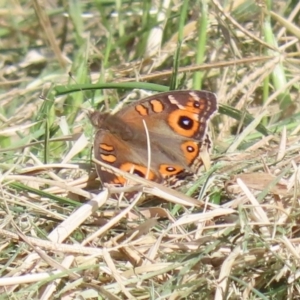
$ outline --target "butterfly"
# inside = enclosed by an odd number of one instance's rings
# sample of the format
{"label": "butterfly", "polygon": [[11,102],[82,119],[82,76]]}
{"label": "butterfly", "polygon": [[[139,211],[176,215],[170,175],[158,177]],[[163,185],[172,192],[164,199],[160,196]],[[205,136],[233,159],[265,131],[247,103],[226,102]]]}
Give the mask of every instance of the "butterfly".
{"label": "butterfly", "polygon": [[[201,153],[211,150],[211,140],[207,132],[208,123],[210,119],[217,110],[217,102],[216,95],[212,92],[200,90],[176,90],[153,95],[134,102],[124,107],[115,114],[105,113],[95,111],[89,114],[91,122],[96,128],[94,143],[94,155],[96,159],[126,172],[131,172],[137,175],[156,182],[166,184],[171,178],[176,180],[190,174],[198,174],[200,168],[203,164]],[[97,164],[96,169],[102,183],[122,185],[126,184],[126,179]]]}

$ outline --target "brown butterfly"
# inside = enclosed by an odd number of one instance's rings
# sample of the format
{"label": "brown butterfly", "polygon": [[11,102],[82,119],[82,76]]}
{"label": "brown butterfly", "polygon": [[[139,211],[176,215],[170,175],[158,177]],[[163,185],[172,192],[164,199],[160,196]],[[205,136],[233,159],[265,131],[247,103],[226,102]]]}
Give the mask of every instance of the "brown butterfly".
{"label": "brown butterfly", "polygon": [[[188,174],[197,174],[203,163],[200,152],[211,149],[211,141],[207,131],[208,121],[217,110],[217,102],[215,94],[207,91],[193,90],[185,91],[173,91],[157,94],[134,102],[124,107],[115,114],[103,113],[97,111],[90,113],[90,119],[96,130],[94,145],[94,155],[96,159],[124,171],[139,175],[153,181],[160,183],[166,183],[171,178],[179,178]],[[106,183],[124,185],[127,180],[123,177],[115,174],[99,165],[95,165],[102,183]],[[150,155],[150,170],[147,166]],[[148,151],[149,143],[151,151]]]}

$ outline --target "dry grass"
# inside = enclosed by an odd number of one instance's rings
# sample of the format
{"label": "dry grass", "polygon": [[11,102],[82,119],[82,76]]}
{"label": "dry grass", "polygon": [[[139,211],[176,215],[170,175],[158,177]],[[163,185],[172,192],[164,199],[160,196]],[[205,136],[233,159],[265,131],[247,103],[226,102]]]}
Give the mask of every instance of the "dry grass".
{"label": "dry grass", "polygon": [[[300,39],[299,1],[270,1],[260,6],[254,1],[233,1],[226,7],[221,1],[213,0],[206,6],[203,1],[161,2],[159,7],[146,0],[138,2],[112,1],[64,2],[65,8],[54,2],[3,2],[1,9],[1,105],[0,116],[1,206],[0,299],[300,299],[299,174],[300,145],[299,140]],[[194,182],[190,182],[177,191],[138,179],[140,192],[133,201],[111,199],[106,189],[100,191],[91,157],[93,129],[86,116],[86,109],[114,108],[118,100],[134,88],[165,92],[169,87],[213,90],[218,95],[219,111],[211,126],[215,146],[212,156],[212,168]],[[146,192],[148,196],[145,202],[139,196]]]}

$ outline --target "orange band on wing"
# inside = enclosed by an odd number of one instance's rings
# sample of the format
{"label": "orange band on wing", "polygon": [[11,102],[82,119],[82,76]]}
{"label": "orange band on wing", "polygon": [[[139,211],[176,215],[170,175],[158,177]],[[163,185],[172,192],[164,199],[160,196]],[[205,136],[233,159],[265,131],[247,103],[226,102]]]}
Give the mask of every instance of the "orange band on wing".
{"label": "orange band on wing", "polygon": [[118,168],[126,172],[132,172],[132,173],[149,180],[154,181],[156,177],[154,173],[151,171],[149,171],[147,179],[146,177],[147,173],[147,168],[141,165],[139,165],[131,163],[124,163]]}
{"label": "orange band on wing", "polygon": [[184,170],[181,166],[177,165],[161,164],[159,167],[159,171],[162,176],[164,177],[169,176],[176,175],[180,173]]}
{"label": "orange band on wing", "polygon": [[136,105],[135,108],[135,109],[139,114],[143,116],[147,116],[148,114],[148,109],[144,106],[141,104],[140,105]]}
{"label": "orange band on wing", "polygon": [[99,145],[99,147],[100,149],[106,151],[110,152],[114,150],[114,147],[110,145],[102,143]]}
{"label": "orange band on wing", "polygon": [[158,100],[154,99],[156,100],[152,100],[150,101],[152,108],[153,112],[158,113],[162,112],[164,110],[164,106],[162,102],[159,100]]}
{"label": "orange band on wing", "polygon": [[197,132],[199,128],[198,115],[188,111],[178,109],[174,111],[169,115],[168,119],[168,123],[169,125],[176,133],[186,137],[191,137]]}
{"label": "orange band on wing", "polygon": [[117,158],[116,157],[115,155],[109,154],[100,154],[100,156],[103,161],[107,163],[111,163],[115,162]]}
{"label": "orange band on wing", "polygon": [[111,183],[113,184],[117,184],[124,185],[126,183],[126,179],[125,178],[121,176],[116,176],[118,177],[115,177]]}
{"label": "orange band on wing", "polygon": [[190,96],[185,106],[185,109],[190,112],[194,113],[199,114],[207,110],[208,106],[206,100],[205,100],[201,98],[197,101],[196,102],[195,98]]}
{"label": "orange band on wing", "polygon": [[192,141],[187,141],[181,144],[181,148],[183,152],[186,159],[187,164],[190,166],[197,157],[198,157],[200,149],[199,150],[199,146],[196,142]]}

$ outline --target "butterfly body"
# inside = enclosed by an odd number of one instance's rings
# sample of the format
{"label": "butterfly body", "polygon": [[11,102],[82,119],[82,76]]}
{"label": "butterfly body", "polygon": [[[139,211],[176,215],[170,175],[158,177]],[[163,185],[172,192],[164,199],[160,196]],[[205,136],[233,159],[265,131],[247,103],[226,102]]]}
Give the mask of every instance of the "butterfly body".
{"label": "butterfly body", "polygon": [[[210,138],[207,134],[207,124],[210,118],[217,109],[216,97],[213,93],[205,91],[188,91],[174,91],[158,94],[136,101],[125,107],[115,114],[101,113],[96,111],[90,114],[91,123],[97,128],[94,145],[94,155],[96,159],[127,172],[132,172],[138,175],[163,184],[168,178],[185,173],[197,173],[199,167],[203,164],[199,153],[205,148],[209,150],[211,146]],[[126,183],[126,179],[96,165],[97,171],[102,182],[122,185]],[[150,168],[148,168],[148,162],[150,162]]]}

